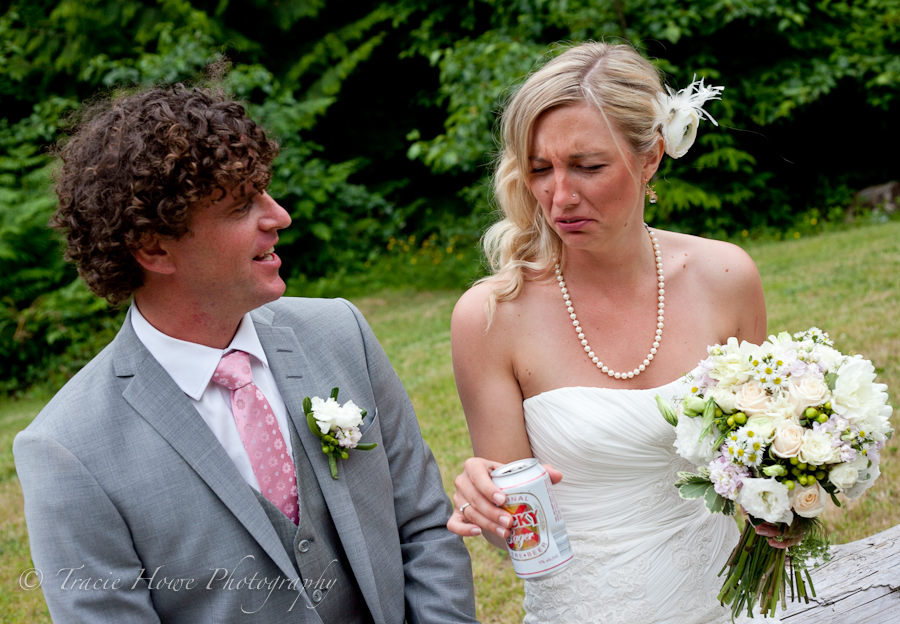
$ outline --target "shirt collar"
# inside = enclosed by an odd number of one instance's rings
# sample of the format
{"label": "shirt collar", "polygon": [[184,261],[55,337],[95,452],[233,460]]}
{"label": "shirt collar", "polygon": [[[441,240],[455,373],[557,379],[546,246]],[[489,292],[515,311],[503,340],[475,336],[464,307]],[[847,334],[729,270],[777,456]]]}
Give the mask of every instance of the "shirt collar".
{"label": "shirt collar", "polygon": [[136,304],[131,303],[131,318],[132,326],[137,336],[151,354],[182,390],[193,399],[199,401],[208,386],[222,356],[229,351],[238,350],[246,352],[260,361],[263,366],[268,368],[268,362],[249,313],[244,315],[236,333],[228,347],[223,350],[181,340],[167,335],[155,328],[142,316]]}

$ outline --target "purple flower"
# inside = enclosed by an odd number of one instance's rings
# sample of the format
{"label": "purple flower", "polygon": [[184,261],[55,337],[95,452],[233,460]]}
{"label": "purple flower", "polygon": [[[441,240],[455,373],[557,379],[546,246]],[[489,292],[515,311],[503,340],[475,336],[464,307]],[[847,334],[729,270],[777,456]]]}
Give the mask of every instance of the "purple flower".
{"label": "purple flower", "polygon": [[748,477],[750,473],[748,468],[743,466],[738,466],[731,462],[726,456],[722,455],[713,460],[709,465],[710,473],[710,480],[713,484],[716,493],[730,500],[734,500],[737,496],[737,492],[741,485],[744,478]]}

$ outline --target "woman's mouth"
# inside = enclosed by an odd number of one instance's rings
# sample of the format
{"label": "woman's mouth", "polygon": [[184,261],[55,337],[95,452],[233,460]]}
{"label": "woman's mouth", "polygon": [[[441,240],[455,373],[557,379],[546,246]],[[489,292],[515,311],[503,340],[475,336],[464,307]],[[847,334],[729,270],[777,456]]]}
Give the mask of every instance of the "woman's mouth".
{"label": "woman's mouth", "polygon": [[564,231],[578,231],[588,224],[591,220],[587,219],[573,218],[575,219],[557,220],[557,226]]}

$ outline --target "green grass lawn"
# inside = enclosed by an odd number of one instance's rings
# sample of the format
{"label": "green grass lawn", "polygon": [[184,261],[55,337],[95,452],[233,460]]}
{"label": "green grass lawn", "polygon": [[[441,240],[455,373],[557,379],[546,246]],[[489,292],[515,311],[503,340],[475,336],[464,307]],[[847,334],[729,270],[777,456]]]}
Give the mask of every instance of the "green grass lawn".
{"label": "green grass lawn", "polygon": [[[900,405],[900,239],[900,222],[892,223],[797,240],[748,247],[761,272],[766,293],[770,332],[797,331],[816,325],[830,333],[840,351],[862,353],[874,362],[881,382],[889,385],[893,405]],[[452,308],[460,292],[427,292],[423,293],[388,293],[355,301],[369,319],[416,406],[424,436],[436,455],[448,494],[452,492],[452,480],[471,451],[465,421],[456,396],[451,367],[449,322]],[[18,576],[31,565],[22,513],[21,493],[14,471],[11,450],[12,438],[40,409],[45,397],[0,406],[0,521],[0,611],[3,622],[49,622],[40,593],[20,590]],[[882,478],[863,498],[825,517],[835,543],[855,540],[900,523],[900,435],[883,451]],[[504,553],[490,547],[480,538],[466,540],[473,557],[479,616],[484,623],[521,623],[522,590]],[[895,414],[893,421],[897,429],[900,419]]]}

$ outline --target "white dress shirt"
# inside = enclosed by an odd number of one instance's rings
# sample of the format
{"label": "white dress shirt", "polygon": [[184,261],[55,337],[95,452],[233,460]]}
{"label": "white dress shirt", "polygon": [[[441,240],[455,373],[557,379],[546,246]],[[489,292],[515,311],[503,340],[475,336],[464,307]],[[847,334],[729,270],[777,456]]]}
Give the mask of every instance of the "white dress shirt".
{"label": "white dress shirt", "polygon": [[263,392],[275,416],[284,439],[289,456],[293,458],[291,438],[287,424],[287,410],[270,368],[249,313],[245,314],[233,339],[227,348],[223,350],[181,340],[164,334],[150,324],[140,313],[135,303],[131,304],[132,326],[137,336],[151,354],[187,396],[223,447],[246,482],[256,491],[260,491],[259,483],[252,469],[250,460],[235,424],[231,408],[231,390],[210,381],[222,356],[233,350],[245,351],[250,355],[251,372],[254,384]]}

